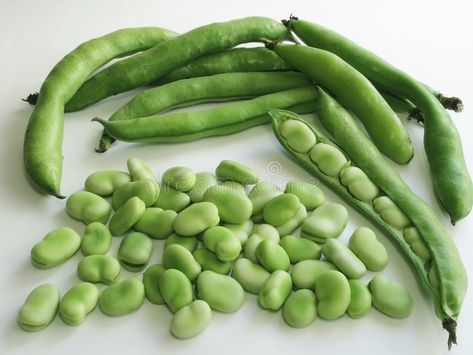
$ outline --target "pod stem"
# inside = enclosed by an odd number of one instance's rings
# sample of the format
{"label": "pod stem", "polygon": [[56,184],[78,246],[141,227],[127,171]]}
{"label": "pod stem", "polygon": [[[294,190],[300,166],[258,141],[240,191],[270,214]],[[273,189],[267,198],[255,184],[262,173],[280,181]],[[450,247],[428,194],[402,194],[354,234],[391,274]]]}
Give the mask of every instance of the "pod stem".
{"label": "pod stem", "polygon": [[115,139],[109,135],[105,132],[104,132],[101,137],[97,148],[95,148],[95,152],[99,153],[103,153],[106,152],[115,141]]}
{"label": "pod stem", "polygon": [[262,41],[265,47],[266,48],[270,50],[274,50],[274,49],[278,42],[276,41],[269,40],[265,40],[263,39]]}
{"label": "pod stem", "polygon": [[39,94],[38,92],[34,92],[36,93],[29,94],[26,99],[24,98],[21,99],[21,100],[26,102],[33,106],[36,104]]}
{"label": "pod stem", "polygon": [[458,97],[447,97],[441,94],[442,93],[437,93],[436,97],[446,109],[451,110],[455,112],[462,112],[464,107],[462,100]]}
{"label": "pod stem", "polygon": [[292,15],[294,14],[291,13],[288,20],[285,19],[281,20],[281,23],[285,26],[289,28],[292,21],[298,20],[298,17]]}
{"label": "pod stem", "polygon": [[442,324],[444,329],[447,330],[448,334],[449,334],[448,341],[448,349],[451,350],[452,344],[457,344],[457,340],[456,333],[457,322],[451,318],[447,318],[449,319],[444,320]]}
{"label": "pod stem", "polygon": [[408,119],[415,119],[417,122],[418,123],[422,125],[425,123],[425,119],[424,116],[420,110],[421,109],[415,108],[411,109],[408,114]]}

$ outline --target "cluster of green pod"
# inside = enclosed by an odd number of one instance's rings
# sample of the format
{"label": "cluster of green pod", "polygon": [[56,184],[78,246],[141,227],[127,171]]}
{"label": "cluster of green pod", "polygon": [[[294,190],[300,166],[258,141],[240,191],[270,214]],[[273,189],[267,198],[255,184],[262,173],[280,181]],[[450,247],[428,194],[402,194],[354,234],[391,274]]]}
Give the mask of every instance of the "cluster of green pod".
{"label": "cluster of green pod", "polygon": [[[50,233],[32,249],[31,257],[34,265],[43,268],[59,265],[71,257],[80,249],[83,255],[77,266],[77,276],[81,280],[61,297],[58,289],[51,285],[41,285],[32,292],[19,312],[18,323],[24,330],[35,331],[45,328],[58,313],[67,325],[80,325],[97,306],[107,316],[122,316],[138,310],[146,299],[153,304],[166,305],[173,315],[169,329],[175,337],[184,339],[200,334],[210,323],[212,311],[232,313],[243,307],[246,292],[258,295],[258,303],[264,309],[276,311],[282,309],[282,315],[287,324],[293,327],[306,327],[317,317],[335,319],[346,313],[353,318],[365,317],[372,305],[391,317],[404,318],[411,312],[412,300],[403,287],[386,279],[375,277],[368,288],[360,279],[368,270],[380,271],[387,265],[387,252],[370,229],[363,227],[354,232],[347,247],[338,239],[347,224],[348,213],[342,205],[326,202],[324,194],[315,184],[301,181],[289,181],[283,190],[269,181],[262,181],[254,169],[234,161],[224,160],[216,168],[215,175],[205,172],[197,173],[186,167],[174,167],[164,171],[159,183],[149,166],[143,160],[132,158],[127,161],[128,172],[106,171],[93,173],[86,179],[85,190],[72,194],[66,203],[68,214],[87,224],[82,238],[71,228],[60,228]],[[154,240],[164,240],[161,262],[150,264],[155,245]],[[123,236],[115,257],[109,254],[113,236]],[[302,126],[298,124],[284,130],[289,137],[297,137]],[[131,273],[143,272],[142,280],[135,277],[123,278],[122,268]],[[324,153],[324,163],[330,165],[330,154]],[[415,239],[411,230],[408,238]],[[308,152],[311,147],[299,148]]]}

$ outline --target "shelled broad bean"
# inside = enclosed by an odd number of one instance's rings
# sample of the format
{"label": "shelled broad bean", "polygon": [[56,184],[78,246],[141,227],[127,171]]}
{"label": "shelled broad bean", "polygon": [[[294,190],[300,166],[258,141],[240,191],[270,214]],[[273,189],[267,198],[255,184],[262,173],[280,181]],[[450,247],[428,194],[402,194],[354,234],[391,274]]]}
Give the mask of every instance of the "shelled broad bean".
{"label": "shelled broad bean", "polygon": [[[225,160],[216,168],[217,178],[208,172],[195,173],[187,167],[176,167],[165,170],[159,183],[149,166],[141,159],[131,158],[127,163],[129,172],[93,172],[87,179],[86,186],[99,193],[90,201],[101,201],[99,195],[112,196],[116,210],[107,225],[99,222],[89,223],[82,242],[73,230],[64,228],[35,247],[34,255],[41,255],[44,265],[52,267],[68,258],[81,247],[84,255],[77,267],[77,275],[82,281],[67,292],[59,306],[59,297],[51,286],[45,287],[45,292],[33,291],[24,308],[37,308],[46,315],[34,325],[38,330],[51,322],[57,310],[67,324],[76,325],[82,323],[97,304],[103,313],[110,316],[120,316],[136,311],[146,299],[152,304],[166,305],[173,314],[169,330],[175,337],[185,339],[201,333],[210,323],[212,310],[225,313],[236,312],[245,302],[245,291],[258,295],[258,303],[263,309],[282,310],[283,319],[292,327],[306,327],[318,317],[334,319],[346,313],[353,318],[361,318],[369,312],[372,298],[370,290],[374,290],[373,305],[382,312],[393,317],[407,317],[411,307],[407,291],[391,280],[374,278],[369,289],[362,281],[348,278],[359,278],[366,270],[365,265],[373,270],[383,268],[388,261],[379,256],[382,245],[364,227],[354,232],[348,247],[336,239],[342,232],[348,220],[348,212],[342,205],[326,202],[323,192],[315,185],[300,181],[289,181],[284,190],[270,181],[261,181],[256,171],[235,161]],[[121,279],[121,268],[134,273],[142,271],[151,260],[155,243],[154,239],[164,239],[161,262],[152,264],[143,272],[142,281],[136,278]],[[159,204],[161,194],[167,190],[174,193],[166,195],[166,206],[177,205],[175,201],[185,201],[185,207],[167,210],[149,205]],[[298,139],[302,135],[291,131],[304,129],[300,123],[286,126],[285,135],[291,139]],[[124,236],[115,255],[107,255],[113,236]],[[417,250],[422,250],[415,230],[407,229],[407,238]],[[399,304],[385,294],[393,290],[404,296],[405,303]],[[22,309],[20,325],[28,329],[26,311]],[[95,284],[104,284],[107,288],[100,294]],[[329,166],[332,159],[328,150],[324,158]],[[250,185],[248,196],[242,184]],[[311,149],[298,149],[308,154]],[[317,142],[309,137],[311,144]]]}

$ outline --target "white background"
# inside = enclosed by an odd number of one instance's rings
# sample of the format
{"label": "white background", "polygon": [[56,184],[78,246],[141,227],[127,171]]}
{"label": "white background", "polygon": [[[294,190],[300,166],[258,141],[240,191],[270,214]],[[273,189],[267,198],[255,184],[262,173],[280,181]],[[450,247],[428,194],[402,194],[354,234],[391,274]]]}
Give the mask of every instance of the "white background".
{"label": "white background", "polygon": [[[29,249],[47,232],[61,225],[73,226],[81,234],[84,226],[68,218],[64,211],[65,201],[43,196],[32,190],[23,173],[22,156],[23,133],[32,108],[19,100],[31,92],[37,90],[51,68],[65,54],[84,41],[122,27],[141,26],[160,26],[183,32],[202,24],[252,15],[264,15],[278,19],[287,18],[290,13],[331,27],[386,58],[392,63],[445,93],[461,96],[466,106],[463,114],[452,114],[462,137],[469,169],[473,171],[472,109],[473,105],[472,82],[473,41],[472,10],[467,1],[345,1],[210,1],[123,1],[14,1],[0,0],[1,83],[0,87],[1,181],[0,187],[2,232],[0,238],[0,354],[7,354],[182,354],[343,354],[348,353],[379,354],[446,354],[446,334],[435,316],[430,299],[419,289],[412,271],[405,260],[384,236],[378,233],[381,241],[388,248],[390,263],[383,273],[405,285],[413,296],[415,305],[412,315],[404,320],[392,320],[374,310],[363,320],[352,320],[347,317],[334,321],[317,320],[306,329],[292,329],[284,324],[280,313],[272,313],[258,309],[255,296],[248,296],[246,304],[239,312],[229,315],[214,313],[212,323],[203,335],[187,341],[176,341],[168,332],[171,315],[164,306],[154,306],[147,302],[136,313],[119,318],[108,318],[96,309],[80,327],[69,327],[58,318],[44,331],[31,334],[21,331],[15,321],[17,311],[32,288],[43,282],[55,283],[64,292],[76,282],[75,269],[79,255],[61,266],[48,270],[37,270],[29,262]],[[269,126],[262,126],[231,136],[173,145],[149,145],[119,144],[103,156],[92,151],[101,129],[89,120],[95,116],[106,117],[132,97],[133,93],[127,93],[66,117],[63,152],[64,156],[63,192],[69,194],[81,188],[86,175],[100,169],[126,169],[126,158],[134,156],[147,160],[158,175],[172,165],[186,165],[198,171],[212,171],[221,159],[235,159],[256,168],[264,178],[271,178],[281,185],[291,178],[306,179],[310,177],[286,155],[273,137]],[[468,217],[453,228],[433,197],[422,141],[422,128],[414,122],[405,122],[417,152],[408,167],[397,167],[415,191],[431,205],[456,242],[467,269],[473,270],[472,216]],[[473,302],[469,291],[465,301],[458,329],[459,344],[450,354],[473,354]],[[341,238],[346,240],[357,226],[371,225],[350,208],[350,222]],[[163,245],[157,244],[153,258],[154,263],[160,258]],[[281,166],[279,174],[270,176],[269,165]],[[340,202],[339,198],[323,187],[330,201]],[[120,240],[114,240],[114,254]]]}

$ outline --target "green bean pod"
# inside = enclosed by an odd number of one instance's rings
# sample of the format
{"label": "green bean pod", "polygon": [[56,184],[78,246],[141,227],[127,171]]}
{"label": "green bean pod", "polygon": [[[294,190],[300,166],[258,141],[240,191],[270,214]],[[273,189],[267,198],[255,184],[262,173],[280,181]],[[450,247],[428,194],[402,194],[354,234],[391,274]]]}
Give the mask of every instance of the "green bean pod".
{"label": "green bean pod", "polygon": [[57,63],[41,86],[37,102],[29,120],[24,139],[24,164],[26,172],[36,186],[46,193],[61,198],[60,186],[62,171],[62,158],[61,150],[63,137],[64,115],[64,106],[86,80],[95,70],[115,57],[147,48],[175,36],[174,32],[165,29],[148,27],[150,28],[138,28],[122,29],[88,41],[82,44],[64,57],[61,61]]}
{"label": "green bean pod", "polygon": [[[243,73],[226,73],[210,76],[187,79],[178,81],[146,90],[140,93],[110,116],[107,120],[114,121],[126,120],[153,115],[179,107],[185,107],[200,103],[208,102],[231,101],[246,98],[252,98],[271,93],[308,85],[310,82],[301,73],[287,72],[247,72]],[[114,140],[104,132],[100,140],[98,151],[105,152]]]}
{"label": "green bean pod", "polygon": [[106,132],[112,137],[119,140],[131,142],[146,142],[175,143],[195,140],[207,137],[225,135],[233,133],[255,126],[269,122],[269,117],[267,113],[268,108],[275,108],[290,109],[299,113],[313,112],[313,101],[315,97],[314,89],[310,87],[303,87],[266,95],[250,100],[236,102],[202,111],[173,113],[144,117],[122,121],[108,121],[98,118],[92,119],[103,125]]}
{"label": "green bean pod", "polygon": [[343,60],[331,52],[300,45],[288,45],[277,43],[267,45],[272,49],[282,58],[287,61],[306,74],[309,78],[322,85],[335,94],[340,101],[359,118],[380,151],[397,163],[402,164],[408,163],[413,156],[413,149],[408,135],[398,116],[394,113],[386,102],[369,80]]}
{"label": "green bean pod", "polygon": [[105,69],[85,82],[78,91],[72,100],[67,103],[70,111],[81,109],[112,95],[127,91],[139,86],[150,83],[162,76],[200,56],[236,46],[243,43],[259,41],[263,39],[281,40],[290,38],[290,34],[286,27],[271,19],[262,17],[247,17],[226,22],[214,23],[196,28],[179,36],[170,39],[136,55],[116,63]]}
{"label": "green bean pod", "polygon": [[442,205],[450,216],[452,224],[469,214],[473,205],[473,184],[465,163],[459,134],[450,117],[431,89],[395,67],[376,55],[337,33],[316,24],[302,20],[294,19],[287,22],[288,27],[292,29],[307,45],[323,49],[334,53],[347,62],[372,81],[387,91],[406,98],[419,108],[424,116],[424,147],[429,163],[434,189]]}
{"label": "green bean pod", "polygon": [[[396,170],[385,160],[371,141],[364,135],[348,112],[340,106],[320,89],[317,104],[317,115],[326,128],[349,154],[353,160],[352,164],[356,163],[382,191],[388,195],[409,217],[412,223],[418,230],[435,263],[440,266],[436,269],[439,283],[437,288],[429,282],[428,272],[421,257],[415,254],[408,243],[404,238],[403,231],[395,228],[384,221],[374,210],[371,204],[359,200],[352,196],[346,187],[342,185],[338,177],[333,178],[321,172],[307,154],[294,152],[280,134],[279,127],[284,120],[295,119],[305,122],[295,114],[279,110],[269,111],[273,118],[273,127],[276,137],[286,150],[295,158],[298,163],[331,189],[385,233],[401,250],[414,267],[421,284],[433,299],[436,312],[444,327],[449,333],[449,343],[455,342],[455,332],[456,320],[459,315],[467,284],[467,276],[459,255],[454,243],[433,212],[425,203],[414,194],[401,178]],[[314,126],[307,124],[308,128],[316,135],[317,141],[336,146],[330,141],[318,130]]]}

